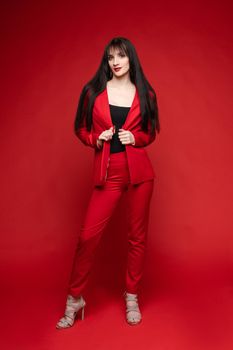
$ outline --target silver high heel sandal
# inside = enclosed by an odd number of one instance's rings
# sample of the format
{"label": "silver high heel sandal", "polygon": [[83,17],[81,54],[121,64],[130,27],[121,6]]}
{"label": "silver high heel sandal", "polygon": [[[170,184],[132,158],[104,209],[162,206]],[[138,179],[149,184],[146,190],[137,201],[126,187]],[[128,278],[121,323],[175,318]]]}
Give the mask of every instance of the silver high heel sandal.
{"label": "silver high heel sandal", "polygon": [[56,325],[56,328],[59,329],[68,328],[72,326],[73,326],[75,319],[79,310],[82,310],[81,318],[83,321],[84,317],[84,310],[86,303],[82,296],[81,296],[77,299],[70,295],[68,295],[66,303],[66,307],[65,312],[63,316],[58,322]]}
{"label": "silver high heel sandal", "polygon": [[137,294],[128,293],[125,291],[123,295],[124,295],[126,304],[126,318],[127,322],[131,325],[135,325],[141,322],[142,318],[140,310],[138,304],[138,299]]}

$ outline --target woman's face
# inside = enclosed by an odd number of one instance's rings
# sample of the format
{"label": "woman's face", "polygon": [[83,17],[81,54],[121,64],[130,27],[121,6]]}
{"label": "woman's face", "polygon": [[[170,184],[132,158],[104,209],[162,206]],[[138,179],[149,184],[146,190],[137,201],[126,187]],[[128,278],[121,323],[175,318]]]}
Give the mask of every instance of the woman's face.
{"label": "woman's face", "polygon": [[[119,77],[128,73],[130,67],[129,60],[128,56],[122,51],[119,50],[119,48],[110,48],[108,56],[108,62],[111,70],[114,76]],[[115,70],[115,69],[119,67],[121,69]]]}

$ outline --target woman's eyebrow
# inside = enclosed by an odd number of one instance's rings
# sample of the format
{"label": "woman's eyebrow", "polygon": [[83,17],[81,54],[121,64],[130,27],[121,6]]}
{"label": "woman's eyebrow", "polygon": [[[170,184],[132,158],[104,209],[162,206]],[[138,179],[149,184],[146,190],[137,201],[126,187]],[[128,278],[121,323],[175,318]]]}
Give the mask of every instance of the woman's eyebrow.
{"label": "woman's eyebrow", "polygon": [[[119,51],[118,50],[117,54],[125,54],[123,52]],[[115,56],[112,54],[108,54],[108,56]]]}

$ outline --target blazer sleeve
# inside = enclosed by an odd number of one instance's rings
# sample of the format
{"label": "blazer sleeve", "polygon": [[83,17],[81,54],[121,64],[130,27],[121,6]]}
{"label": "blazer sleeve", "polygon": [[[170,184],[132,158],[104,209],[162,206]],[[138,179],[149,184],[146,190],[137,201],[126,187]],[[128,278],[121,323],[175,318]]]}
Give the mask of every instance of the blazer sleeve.
{"label": "blazer sleeve", "polygon": [[[151,119],[149,119],[148,124],[148,132],[146,132],[142,130],[136,130],[132,132],[134,136],[135,140],[135,143],[131,145],[135,147],[143,147],[147,146],[153,142],[155,140],[156,136],[156,131],[153,132],[153,134],[151,134],[151,127],[152,129]],[[155,105],[157,105],[156,98],[152,92],[149,92],[151,97],[151,99]]]}
{"label": "blazer sleeve", "polygon": [[101,146],[97,146],[97,141],[99,134],[92,131],[92,130],[89,132],[86,127],[85,117],[84,120],[82,124],[75,132],[77,136],[81,141],[84,145],[89,146],[93,148],[98,149],[102,148]]}
{"label": "blazer sleeve", "polygon": [[150,144],[154,141],[156,137],[156,133],[154,132],[151,136],[151,122],[149,121],[148,133],[142,130],[138,130],[132,131],[132,135],[133,134],[135,139],[135,143],[131,145],[134,147],[144,147]]}
{"label": "blazer sleeve", "polygon": [[[99,134],[95,132],[92,131],[94,130],[89,131],[87,130],[86,123],[86,116],[84,116],[82,120],[82,122],[78,129],[74,130],[76,135],[81,141],[84,145],[91,147],[95,149],[99,149],[103,147],[102,146],[98,146],[97,143],[97,141]],[[84,101],[84,110],[86,110],[86,108],[88,100],[88,96],[87,95]]]}

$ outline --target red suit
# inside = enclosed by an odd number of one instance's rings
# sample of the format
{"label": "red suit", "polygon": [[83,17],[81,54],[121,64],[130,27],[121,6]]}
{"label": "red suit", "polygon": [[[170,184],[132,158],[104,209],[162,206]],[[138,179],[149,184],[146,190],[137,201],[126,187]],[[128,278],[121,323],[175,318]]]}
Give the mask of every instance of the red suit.
{"label": "red suit", "polygon": [[128,190],[127,222],[128,226],[128,257],[126,273],[126,291],[130,293],[138,293],[143,270],[147,237],[150,202],[153,190],[155,174],[150,160],[144,147],[148,145],[154,141],[155,137],[141,130],[140,125],[141,120],[139,99],[137,89],[130,109],[122,129],[129,130],[133,133],[135,140],[135,145],[126,144],[125,151],[116,153],[110,153],[110,141],[103,141],[103,147],[98,148],[96,141],[99,135],[105,130],[113,126],[110,111],[106,87],[103,92],[96,97],[93,109],[93,126],[91,132],[88,132],[84,122],[81,128],[78,130],[77,135],[84,144],[91,147],[95,150],[94,158],[93,189],[85,217],[82,224],[78,242],[69,285],[68,293],[75,297],[81,294],[88,281],[88,277],[92,264],[95,250],[104,230],[108,223],[121,197]]}
{"label": "red suit", "polygon": [[[122,127],[122,129],[131,131],[135,138],[135,145],[125,145],[130,175],[131,183],[135,184],[155,178],[155,174],[151,164],[150,160],[144,147],[148,145],[154,141],[155,137],[141,130],[140,124],[141,122],[140,103],[137,89],[129,112],[125,123]],[[80,139],[85,145],[93,147],[95,149],[94,162],[94,172],[93,176],[95,185],[103,185],[105,181],[110,151],[110,141],[103,143],[103,148],[99,149],[96,143],[98,136],[105,130],[113,126],[110,113],[107,89],[106,89],[96,97],[93,109],[93,128],[91,132],[88,132],[84,124],[82,128],[79,129],[77,134]]]}

